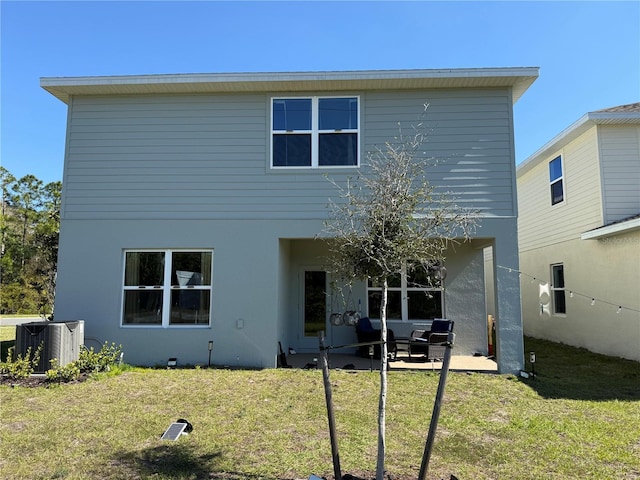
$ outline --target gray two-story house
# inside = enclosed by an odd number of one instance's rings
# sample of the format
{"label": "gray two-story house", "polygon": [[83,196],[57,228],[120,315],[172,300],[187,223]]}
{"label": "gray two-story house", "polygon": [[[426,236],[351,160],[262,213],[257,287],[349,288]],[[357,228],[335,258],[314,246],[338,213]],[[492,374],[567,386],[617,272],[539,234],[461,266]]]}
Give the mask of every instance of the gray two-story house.
{"label": "gray two-story house", "polygon": [[[448,272],[445,282],[431,292],[411,290],[405,279],[392,286],[389,326],[401,337],[443,315],[456,321],[456,354],[488,353],[487,291],[495,292],[497,355],[500,372],[518,371],[523,365],[522,325],[518,271],[517,212],[514,151],[513,105],[538,76],[538,68],[491,68],[481,69],[169,75],[60,78],[41,78],[42,87],[68,105],[68,111],[55,316],[59,320],[84,319],[87,340],[122,344],[126,361],[134,364],[165,365],[170,357],[182,364],[207,363],[210,345],[213,364],[269,368],[277,365],[278,344],[301,352],[318,350],[317,330],[324,329],[331,344],[355,342],[354,327],[331,325],[330,314],[356,308],[374,321],[379,314],[379,288],[365,281],[339,293],[327,272],[325,244],[313,239],[322,233],[328,203],[337,193],[327,176],[339,183],[367,171],[366,154],[398,135],[398,126],[409,128],[420,120],[430,131],[424,150],[441,161],[428,176],[432,183],[456,196],[460,205],[481,210],[481,219],[474,239],[451,250],[444,260]],[[486,289],[483,253],[490,248],[494,262],[491,289]],[[430,104],[426,118],[421,118],[425,103]]]}

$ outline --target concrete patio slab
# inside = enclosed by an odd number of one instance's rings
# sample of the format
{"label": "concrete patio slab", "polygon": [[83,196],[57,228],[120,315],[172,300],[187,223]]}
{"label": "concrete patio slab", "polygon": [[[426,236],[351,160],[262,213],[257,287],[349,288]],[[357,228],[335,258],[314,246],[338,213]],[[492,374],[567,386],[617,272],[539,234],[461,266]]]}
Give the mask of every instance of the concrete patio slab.
{"label": "concrete patio slab", "polygon": [[[499,373],[495,359],[481,356],[452,355],[450,365],[450,371],[462,371],[488,373]],[[352,354],[340,354],[329,352],[329,367],[333,369],[356,370],[380,370],[380,360],[365,358]],[[401,352],[395,361],[389,361],[389,370],[440,370],[443,362],[433,362],[414,356],[411,360]],[[316,353],[305,353],[291,354],[287,356],[287,362],[294,368],[320,368],[320,352]]]}

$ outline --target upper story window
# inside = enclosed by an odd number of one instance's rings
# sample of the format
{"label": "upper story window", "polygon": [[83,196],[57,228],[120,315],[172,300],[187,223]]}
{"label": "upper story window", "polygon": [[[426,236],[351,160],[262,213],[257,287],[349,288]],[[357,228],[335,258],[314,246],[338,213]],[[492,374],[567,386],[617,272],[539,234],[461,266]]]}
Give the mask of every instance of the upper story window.
{"label": "upper story window", "polygon": [[275,168],[286,168],[353,167],[359,165],[359,97],[301,97],[299,98],[272,98],[272,145],[271,166]]}
{"label": "upper story window", "polygon": [[193,325],[208,326],[210,322],[212,283],[212,263],[213,251],[185,251],[162,250],[158,251],[125,251],[123,310],[122,325],[155,326],[164,327]]}
{"label": "upper story window", "polygon": [[563,171],[562,158],[563,157],[559,156],[552,160],[549,164],[550,185],[551,197],[551,204],[554,205],[564,201]]}

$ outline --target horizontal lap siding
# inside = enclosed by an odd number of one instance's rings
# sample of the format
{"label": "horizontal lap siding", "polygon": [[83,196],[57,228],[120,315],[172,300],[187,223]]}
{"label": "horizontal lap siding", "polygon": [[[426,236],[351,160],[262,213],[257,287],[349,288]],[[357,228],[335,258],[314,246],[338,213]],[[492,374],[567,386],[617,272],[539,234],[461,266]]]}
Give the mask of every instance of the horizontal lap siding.
{"label": "horizontal lap siding", "polygon": [[[328,170],[269,170],[269,95],[178,95],[167,96],[77,97],[71,102],[64,181],[64,219],[125,219],[166,218],[194,219],[233,218],[243,219],[265,218],[325,218],[329,198],[336,193],[324,174],[341,179],[346,171]],[[507,90],[455,90],[421,92],[362,92],[362,151],[367,152],[398,135],[398,121],[407,131],[420,120],[423,102],[431,102],[424,124],[430,131],[425,147],[429,154],[441,160],[429,173],[431,181],[456,194],[462,204],[478,207],[488,216],[513,216],[511,117],[511,101]]]}
{"label": "horizontal lap siding", "polygon": [[262,95],[220,96],[199,95],[194,96],[104,97],[74,98],[70,120],[65,186],[65,218],[269,218],[317,216],[324,211],[327,200],[327,179],[303,175],[287,175],[277,178],[266,174],[268,158],[268,98]]}
{"label": "horizontal lap siding", "polygon": [[[519,213],[518,226],[520,250],[522,252],[579,238],[582,233],[601,225],[601,190],[600,188],[595,127],[547,158],[518,179],[518,197]],[[564,170],[564,202],[551,206],[548,163],[561,154]]]}
{"label": "horizontal lap siding", "polygon": [[[442,191],[451,192],[461,205],[477,208],[486,216],[514,216],[514,166],[512,142],[512,105],[510,96],[506,90],[460,90],[447,91],[385,92],[367,93],[363,111],[365,130],[365,151],[372,151],[389,141],[395,143],[400,134],[410,138],[414,133],[414,126],[419,126],[427,135],[422,149],[427,157],[433,158],[437,163],[427,171],[428,180]],[[429,104],[425,114],[423,104]]]}
{"label": "horizontal lap siding", "polygon": [[629,126],[599,126],[599,132],[605,199],[605,223],[616,221],[640,213],[640,127],[633,125]]}

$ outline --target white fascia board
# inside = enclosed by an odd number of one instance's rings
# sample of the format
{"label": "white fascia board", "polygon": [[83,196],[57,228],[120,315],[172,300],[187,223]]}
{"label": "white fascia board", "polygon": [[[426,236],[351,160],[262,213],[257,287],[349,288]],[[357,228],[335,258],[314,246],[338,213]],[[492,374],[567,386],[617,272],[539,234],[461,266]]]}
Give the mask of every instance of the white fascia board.
{"label": "white fascia board", "polygon": [[596,229],[585,232],[581,235],[581,239],[584,240],[598,239],[621,234],[637,230],[640,230],[640,218],[636,218],[631,220],[610,225],[601,227]]}
{"label": "white fascia board", "polygon": [[110,76],[58,77],[41,77],[41,87],[66,86],[148,84],[196,83],[241,82],[300,81],[335,80],[372,80],[405,79],[514,77],[539,76],[539,67],[505,67],[503,68],[471,68],[394,70],[340,71],[251,73],[175,74],[130,75]]}
{"label": "white fascia board", "polygon": [[528,171],[540,162],[587,130],[591,125],[591,119],[589,114],[585,114],[579,119],[554,137],[526,159],[520,163],[517,169],[517,177]]}
{"label": "white fascia board", "polygon": [[616,124],[633,124],[640,123],[640,113],[636,112],[589,112],[581,117],[554,137],[517,166],[517,176],[524,174],[540,162],[544,160],[557,151],[595,125]]}
{"label": "white fascia board", "polygon": [[42,88],[66,103],[71,95],[87,95],[176,93],[290,91],[305,89],[374,89],[383,88],[396,89],[419,88],[511,87],[513,91],[513,103],[517,100],[537,78],[539,73],[539,67],[506,67],[499,68],[398,70],[303,72],[191,74],[142,75],[120,76],[73,77],[42,77],[39,82]]}

